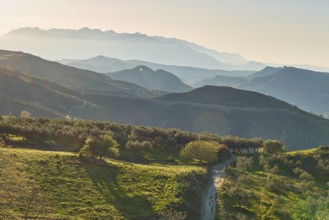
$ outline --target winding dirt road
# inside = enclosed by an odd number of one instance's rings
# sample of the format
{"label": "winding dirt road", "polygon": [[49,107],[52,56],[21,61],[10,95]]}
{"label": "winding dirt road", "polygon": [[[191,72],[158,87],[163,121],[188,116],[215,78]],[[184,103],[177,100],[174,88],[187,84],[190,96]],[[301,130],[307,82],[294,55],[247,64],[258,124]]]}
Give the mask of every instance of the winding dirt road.
{"label": "winding dirt road", "polygon": [[215,216],[216,204],[216,193],[218,189],[220,189],[224,181],[226,175],[225,170],[225,168],[235,160],[235,158],[233,155],[229,160],[223,163],[219,164],[216,165],[211,168],[212,177],[211,181],[206,190],[203,198],[202,213],[202,220],[214,220]]}

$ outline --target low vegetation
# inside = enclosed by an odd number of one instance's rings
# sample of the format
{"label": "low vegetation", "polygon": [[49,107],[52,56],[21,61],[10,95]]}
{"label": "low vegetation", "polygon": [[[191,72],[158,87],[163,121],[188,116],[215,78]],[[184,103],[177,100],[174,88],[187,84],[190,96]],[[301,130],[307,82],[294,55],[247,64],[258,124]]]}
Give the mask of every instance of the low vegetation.
{"label": "low vegetation", "polygon": [[329,146],[304,151],[285,153],[284,144],[276,140],[248,139],[230,136],[224,137],[206,133],[200,134],[173,129],[166,129],[71,119],[53,119],[24,117],[0,116],[0,219],[19,219],[37,218],[68,219],[72,216],[84,219],[199,219],[202,196],[209,181],[208,169],[213,163],[224,162],[232,153],[238,156],[235,165],[227,169],[227,177],[218,196],[217,219],[323,219],[328,216]]}
{"label": "low vegetation", "polygon": [[72,119],[54,119],[25,117],[19,118],[12,116],[0,116],[0,136],[7,144],[15,147],[32,148],[55,151],[76,152],[85,151],[85,154],[90,154],[90,151],[93,146],[100,147],[104,142],[104,137],[110,137],[116,142],[117,146],[110,148],[111,154],[116,158],[128,161],[141,163],[184,164],[179,155],[181,149],[191,142],[200,141],[215,143],[219,146],[227,146],[228,150],[233,153],[246,152],[258,152],[264,141],[258,138],[248,139],[230,136],[222,137],[217,135],[206,133],[201,134],[184,131],[177,129],[167,129],[151,127],[124,125],[115,123],[91,121]]}
{"label": "low vegetation", "polygon": [[276,152],[256,154],[245,156],[238,156],[235,166],[229,167],[227,170],[228,175],[221,190],[217,199],[218,205],[218,219],[306,219],[315,219],[320,220],[327,219],[329,215],[329,187],[328,183],[329,179],[329,147],[322,146],[313,150],[290,153],[282,153],[279,146]]}
{"label": "low vegetation", "polygon": [[163,212],[165,216],[174,215],[184,215],[191,219],[196,219],[199,215],[199,199],[207,181],[205,169],[193,166],[168,166],[146,165],[107,159],[100,163],[95,163],[79,158],[77,154],[57,152],[52,152],[26,149],[0,148],[0,170],[1,174],[0,183],[0,219],[42,218],[67,219],[71,217],[87,219],[149,219],[162,216]]}
{"label": "low vegetation", "polygon": [[180,151],[180,156],[185,159],[188,160],[198,159],[196,160],[203,161],[207,163],[211,163],[218,162],[220,157],[223,161],[227,160],[229,156],[227,147],[214,142],[200,141],[193,141],[189,143]]}

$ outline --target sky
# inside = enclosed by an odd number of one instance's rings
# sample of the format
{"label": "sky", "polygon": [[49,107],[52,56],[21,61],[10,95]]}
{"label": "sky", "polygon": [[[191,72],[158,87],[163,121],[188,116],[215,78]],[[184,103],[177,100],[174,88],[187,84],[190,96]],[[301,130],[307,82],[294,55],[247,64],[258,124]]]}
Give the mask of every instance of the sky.
{"label": "sky", "polygon": [[21,27],[39,27],[44,29],[59,28],[79,29],[83,27],[97,28],[103,30],[132,33],[139,32],[144,34],[178,38],[193,42],[218,51],[241,54],[246,59],[279,64],[307,64],[325,67],[329,67],[329,0],[323,0],[0,0],[0,35]]}

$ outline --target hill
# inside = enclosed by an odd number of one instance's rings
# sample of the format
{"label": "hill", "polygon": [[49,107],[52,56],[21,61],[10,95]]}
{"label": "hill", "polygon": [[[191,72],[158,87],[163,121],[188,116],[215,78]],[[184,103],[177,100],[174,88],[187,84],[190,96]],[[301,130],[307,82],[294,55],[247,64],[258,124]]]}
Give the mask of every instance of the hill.
{"label": "hill", "polygon": [[329,108],[327,104],[329,101],[329,89],[328,85],[329,81],[329,73],[318,72],[291,67],[277,68],[268,67],[260,71],[245,77],[233,77],[217,76],[208,80],[204,80],[196,85],[205,85],[232,86],[236,88],[244,89],[254,91],[273,96],[274,97],[285,101],[293,105],[295,105],[305,110],[317,113],[327,114],[329,112]]}
{"label": "hill", "polygon": [[329,106],[325,104],[329,102],[329,73],[316,72],[308,70],[289,67],[279,68],[274,72],[264,76],[254,77],[250,81],[240,84],[239,88],[241,88],[255,91],[270,95],[288,102],[306,110],[319,113],[329,112]]}
{"label": "hill", "polygon": [[251,219],[290,219],[294,220],[305,219],[327,219],[329,213],[328,204],[329,201],[328,196],[328,171],[329,173],[328,158],[329,154],[328,147],[321,147],[306,151],[300,151],[292,153],[247,155],[237,157],[236,165],[226,170],[228,175],[218,195],[217,202],[218,204],[217,219],[234,219],[238,218]]}
{"label": "hill", "polygon": [[185,66],[190,66],[214,69],[225,69],[230,70],[251,68],[249,69],[258,70],[264,67],[263,63],[256,65],[235,54],[223,53],[218,52],[184,41],[169,38],[148,36],[144,34],[138,33],[131,34],[125,33],[117,33],[113,31],[102,31],[97,29],[83,28],[78,30],[56,29],[43,30],[38,28],[20,28],[0,37],[0,48],[11,50],[20,50],[39,55],[48,59],[58,60],[65,57],[83,59],[87,57],[93,57],[101,54],[107,56],[125,60],[130,60],[134,59],[143,60],[150,62],[165,64]]}
{"label": "hill", "polygon": [[78,154],[70,153],[41,151],[26,149],[20,149],[0,148],[0,160],[6,162],[1,164],[0,171],[3,175],[0,176],[1,195],[0,218],[5,219],[34,218],[63,219],[74,217],[84,219],[96,218],[101,219],[150,219],[160,217],[163,212],[173,207],[188,214],[189,219],[198,219],[199,213],[197,198],[185,193],[190,192],[193,178],[193,184],[202,184],[205,179],[205,172],[202,168],[190,166],[176,166],[144,165],[108,159],[100,164],[90,162],[79,159]]}
{"label": "hill", "polygon": [[[9,70],[4,68],[0,68],[0,99],[1,103],[0,110],[1,114],[8,114],[19,115],[23,111],[27,111],[35,115],[47,117],[64,117],[67,115],[84,118],[85,117],[97,119],[98,118],[106,118],[106,109],[103,107],[84,100],[83,96],[81,93],[55,83],[15,71]],[[93,116],[93,112],[98,112],[98,117]]]}
{"label": "hill", "polygon": [[169,72],[165,71],[161,69],[155,71],[145,66],[138,66],[134,68],[128,70],[124,70],[117,72],[105,74],[108,76],[112,78],[112,79],[124,81],[136,84],[142,87],[146,88],[150,90],[157,90],[169,92],[185,92],[192,89],[191,87],[181,82],[179,78],[178,78],[173,74]]}
{"label": "hill", "polygon": [[102,94],[122,96],[147,97],[151,97],[155,95],[146,89],[131,83],[113,80],[101,74],[94,72],[75,68],[63,65],[56,62],[49,61],[26,53],[2,50],[0,50],[0,66],[22,72],[30,75],[36,77],[51,81],[78,91],[91,94]]}
{"label": "hill", "polygon": [[[257,93],[223,87],[207,86],[186,93],[166,95],[157,99],[167,103],[167,127],[178,127],[190,130],[201,132],[206,131],[224,135],[230,134],[243,137],[253,137],[272,138],[281,140],[291,149],[297,148],[300,149],[309,145],[317,146],[328,142],[326,135],[329,131],[329,121],[303,111],[282,101]],[[316,135],[318,137],[313,139]]]}
{"label": "hill", "polygon": [[[155,99],[145,99],[130,97],[82,93],[47,81],[23,74],[2,73],[3,83],[1,89],[1,101],[7,104],[0,107],[1,114],[9,114],[20,115],[20,111],[28,111],[34,116],[61,117],[68,115],[79,118],[97,120],[105,120],[136,125],[158,126],[168,128],[178,128],[198,132],[210,132],[222,135],[233,135],[250,138],[257,137],[268,139],[278,139],[284,142],[289,150],[302,149],[327,143],[329,135],[329,121],[302,111],[288,104],[270,97],[256,93],[224,87],[214,87],[208,86],[185,93],[174,93]],[[9,88],[7,83],[14,86]]]}
{"label": "hill", "polygon": [[95,57],[83,60],[60,60],[61,63],[78,68],[83,69],[94,71],[101,73],[115,72],[118,71],[135,68],[137,66],[146,66],[154,70],[162,69],[166,71],[170,72],[174,74],[188,84],[192,86],[196,83],[203,79],[211,78],[217,75],[234,76],[243,76],[250,75],[256,71],[240,70],[232,71],[217,69],[209,69],[186,66],[167,65],[149,62],[138,60],[126,60],[128,61],[102,56]]}

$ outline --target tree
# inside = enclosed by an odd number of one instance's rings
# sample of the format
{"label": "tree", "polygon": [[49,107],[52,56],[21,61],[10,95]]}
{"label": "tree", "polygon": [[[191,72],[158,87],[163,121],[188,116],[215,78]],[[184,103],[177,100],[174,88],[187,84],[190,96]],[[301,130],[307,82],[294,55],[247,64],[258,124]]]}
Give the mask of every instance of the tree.
{"label": "tree", "polygon": [[89,137],[86,139],[84,147],[80,150],[81,153],[91,157],[99,157],[101,160],[104,156],[115,157],[119,156],[119,145],[118,143],[112,136],[108,135],[103,135],[98,138],[95,138]]}
{"label": "tree", "polygon": [[189,143],[180,151],[180,156],[183,158],[188,160],[197,159],[200,161],[204,161],[209,163],[217,161],[218,159],[217,155],[220,147],[217,143],[204,141],[193,141]]}
{"label": "tree", "polygon": [[27,118],[31,117],[31,113],[27,111],[23,110],[22,112],[21,110],[20,117],[23,118]]}
{"label": "tree", "polygon": [[285,151],[284,146],[285,145],[281,142],[277,140],[267,140],[264,142],[263,151],[263,152],[268,154],[275,153],[281,153]]}

